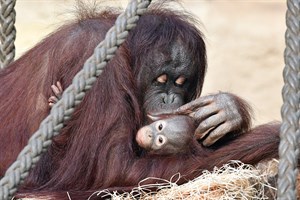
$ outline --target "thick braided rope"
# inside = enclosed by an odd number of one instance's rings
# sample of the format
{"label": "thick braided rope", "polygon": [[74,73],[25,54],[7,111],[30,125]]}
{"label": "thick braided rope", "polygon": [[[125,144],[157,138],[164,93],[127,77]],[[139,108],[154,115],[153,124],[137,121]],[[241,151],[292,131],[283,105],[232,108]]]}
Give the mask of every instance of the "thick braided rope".
{"label": "thick braided rope", "polygon": [[125,39],[128,34],[128,31],[135,27],[140,15],[143,14],[150,3],[150,0],[140,0],[138,3],[137,0],[133,0],[127,7],[124,13],[117,18],[116,23],[107,33],[104,41],[103,41],[95,48],[94,53],[85,63],[83,68],[74,78],[71,85],[65,90],[62,96],[62,99],[57,102],[53,107],[49,115],[41,123],[39,128],[30,139],[28,145],[22,150],[17,159],[10,167],[7,171],[5,175],[0,181],[0,200],[4,200],[12,197],[15,192],[18,185],[24,180],[32,166],[39,160],[42,152],[44,152],[51,143],[51,137],[58,135],[63,126],[63,122],[69,119],[74,111],[74,106],[80,103],[85,95],[85,92],[91,88],[92,84],[96,81],[96,77],[100,75],[107,63],[114,55],[118,47]]}
{"label": "thick braided rope", "polygon": [[278,199],[284,200],[291,199],[296,199],[297,192],[296,189],[296,181],[298,172],[297,168],[299,152],[299,139],[300,131],[299,127],[300,111],[300,0],[287,0],[288,9],[286,15],[286,22],[287,26],[286,37],[285,62],[285,67],[283,72],[284,80],[284,86],[282,90],[283,101],[284,101],[281,111],[282,116],[281,137],[279,148],[279,156],[280,156],[278,180]]}
{"label": "thick braided rope", "polygon": [[14,8],[15,6],[16,0],[0,0],[0,26],[1,24],[0,33],[0,43],[1,41],[0,50],[0,69],[5,68],[10,62],[14,60],[15,54],[15,47],[14,43],[16,36],[15,21],[16,13]]}

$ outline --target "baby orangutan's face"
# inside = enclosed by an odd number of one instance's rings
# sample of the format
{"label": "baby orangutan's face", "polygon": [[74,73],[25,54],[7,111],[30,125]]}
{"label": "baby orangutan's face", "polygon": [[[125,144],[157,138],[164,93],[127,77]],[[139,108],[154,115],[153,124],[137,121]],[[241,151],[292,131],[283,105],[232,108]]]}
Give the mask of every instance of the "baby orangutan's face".
{"label": "baby orangutan's face", "polygon": [[169,118],[164,119],[160,120],[154,122],[149,125],[142,127],[138,132],[136,136],[136,140],[140,147],[146,149],[149,153],[153,154],[157,154],[164,155],[171,154],[182,153],[188,150],[189,146],[189,142],[192,140],[195,128],[193,121],[190,117],[181,115],[177,115]]}

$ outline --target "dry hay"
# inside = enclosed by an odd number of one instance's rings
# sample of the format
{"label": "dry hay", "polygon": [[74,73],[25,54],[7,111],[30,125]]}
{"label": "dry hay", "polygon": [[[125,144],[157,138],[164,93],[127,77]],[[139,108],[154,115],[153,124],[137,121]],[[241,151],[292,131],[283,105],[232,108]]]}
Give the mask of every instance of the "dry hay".
{"label": "dry hay", "polygon": [[[176,184],[180,177],[180,174],[176,174],[169,181],[151,177],[140,182],[139,186],[135,188],[129,193],[118,194],[117,192],[110,193],[106,190],[101,191],[92,195],[93,196],[101,196],[116,200],[128,200],[141,199],[145,200],[154,199],[156,200],[161,199],[189,199],[206,200],[211,199],[228,200],[232,199],[249,200],[273,199],[276,190],[267,180],[277,174],[277,161],[272,161],[257,167],[252,167],[254,166],[244,164],[239,161],[232,161],[220,168],[215,168],[212,172],[208,171],[203,171],[202,175],[187,183],[180,185]],[[156,184],[142,184],[150,180],[155,180]],[[157,189],[153,193],[153,188]],[[273,197],[269,197],[271,193]]]}

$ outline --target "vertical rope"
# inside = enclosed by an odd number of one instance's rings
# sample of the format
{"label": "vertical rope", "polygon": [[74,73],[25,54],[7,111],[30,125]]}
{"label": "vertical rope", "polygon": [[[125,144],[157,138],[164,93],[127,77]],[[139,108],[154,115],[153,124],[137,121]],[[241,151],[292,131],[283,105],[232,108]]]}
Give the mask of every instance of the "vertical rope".
{"label": "vertical rope", "polygon": [[297,167],[299,154],[299,139],[300,131],[299,126],[300,106],[300,0],[287,0],[288,9],[286,15],[286,21],[287,29],[286,33],[285,66],[283,73],[284,81],[284,85],[282,91],[283,101],[283,105],[281,109],[282,120],[281,133],[280,135],[281,139],[279,147],[279,155],[280,159],[279,161],[278,184],[278,199],[283,200],[289,200],[287,199],[295,200],[297,195],[296,186],[296,181],[298,173]]}
{"label": "vertical rope", "polygon": [[83,69],[78,72],[73,79],[71,84],[63,93],[62,97],[53,107],[49,115],[42,121],[38,130],[30,138],[27,146],[25,146],[18,156],[16,161],[10,166],[0,181],[0,200],[6,200],[12,197],[17,190],[18,185],[26,178],[29,173],[29,171],[38,161],[42,153],[50,146],[52,137],[57,136],[64,125],[64,122],[71,118],[74,111],[74,107],[82,101],[86,93],[92,86],[96,79],[102,72],[108,61],[112,59],[115,54],[117,49],[125,40],[128,34],[128,31],[135,27],[140,15],[141,15],[145,12],[151,1],[149,0],[132,0],[128,5],[124,13],[118,16],[114,26],[106,34],[105,39],[94,49],[94,53],[84,64]]}
{"label": "vertical rope", "polygon": [[16,37],[15,20],[16,13],[14,8],[15,6],[16,0],[0,0],[0,27],[1,25],[0,32],[0,43],[1,41],[0,50],[0,69],[5,68],[8,64],[14,60],[15,54],[15,47],[14,42]]}

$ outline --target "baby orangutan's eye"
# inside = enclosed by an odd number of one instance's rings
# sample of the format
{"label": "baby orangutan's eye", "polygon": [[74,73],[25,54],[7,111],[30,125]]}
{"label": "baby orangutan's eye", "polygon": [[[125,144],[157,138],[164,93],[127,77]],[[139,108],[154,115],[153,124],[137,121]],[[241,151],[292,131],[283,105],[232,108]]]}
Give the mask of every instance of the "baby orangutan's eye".
{"label": "baby orangutan's eye", "polygon": [[167,141],[166,137],[162,135],[158,135],[156,139],[156,142],[155,142],[158,147],[160,147],[164,145]]}
{"label": "baby orangutan's eye", "polygon": [[161,145],[163,142],[163,138],[161,137],[160,136],[158,140]]}
{"label": "baby orangutan's eye", "polygon": [[163,126],[162,124],[159,124],[158,129],[160,132],[162,130]]}
{"label": "baby orangutan's eye", "polygon": [[165,127],[166,124],[165,124],[164,120],[161,120],[157,121],[155,125],[155,129],[159,132],[163,131]]}

